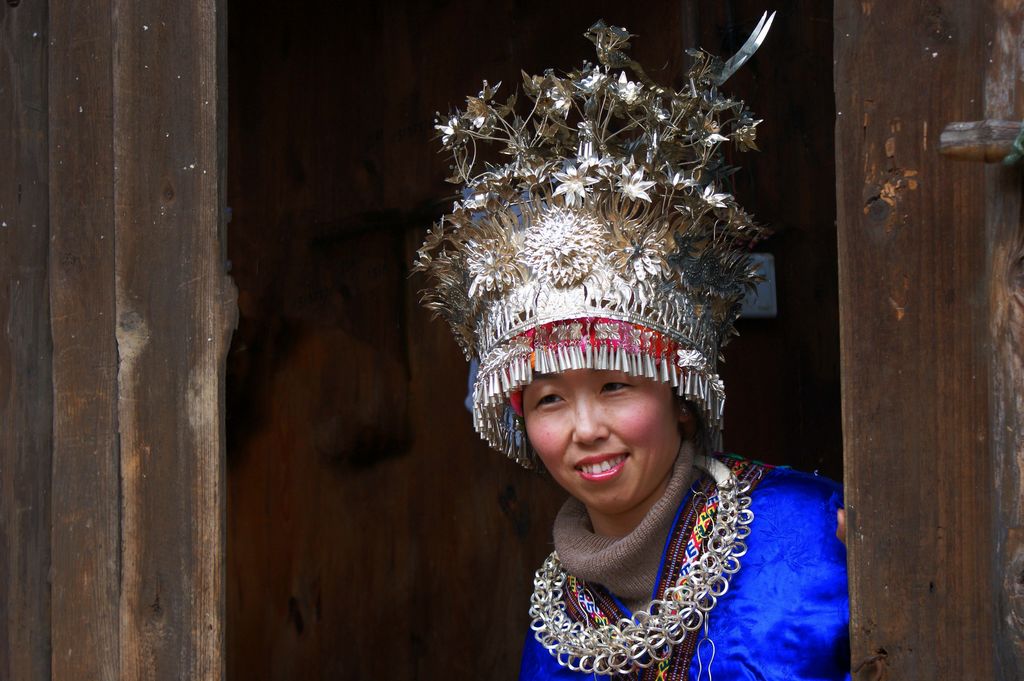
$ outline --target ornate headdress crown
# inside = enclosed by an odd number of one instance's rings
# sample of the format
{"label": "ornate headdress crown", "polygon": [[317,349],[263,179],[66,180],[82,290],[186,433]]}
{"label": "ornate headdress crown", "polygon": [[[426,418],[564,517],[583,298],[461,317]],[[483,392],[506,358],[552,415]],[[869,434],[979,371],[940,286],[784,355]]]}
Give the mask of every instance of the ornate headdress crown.
{"label": "ornate headdress crown", "polygon": [[[656,85],[628,55],[630,33],[598,22],[584,34],[596,45],[598,62],[560,76],[549,70],[542,75],[523,75],[528,114],[516,113],[516,94],[501,103],[494,98],[499,87],[487,85],[461,109],[437,120],[436,130],[453,160],[451,182],[464,186],[462,200],[430,230],[413,268],[428,275],[431,287],[423,292],[423,304],[445,318],[467,358],[479,357],[480,365],[474,395],[474,426],[490,444],[530,468],[533,454],[509,400],[534,374],[584,368],[611,368],[671,383],[681,395],[699,405],[712,435],[720,430],[725,390],[716,372],[719,350],[733,332],[741,297],[757,278],[744,249],[761,231],[722,185],[733,169],[725,164],[719,145],[730,141],[740,150],[754,149],[757,123],[743,103],[720,94],[717,87],[756,49],[768,28],[763,19],[747,44],[729,63],[697,50],[685,86],[679,91]],[[480,160],[485,144],[498,146],[504,162]]]}

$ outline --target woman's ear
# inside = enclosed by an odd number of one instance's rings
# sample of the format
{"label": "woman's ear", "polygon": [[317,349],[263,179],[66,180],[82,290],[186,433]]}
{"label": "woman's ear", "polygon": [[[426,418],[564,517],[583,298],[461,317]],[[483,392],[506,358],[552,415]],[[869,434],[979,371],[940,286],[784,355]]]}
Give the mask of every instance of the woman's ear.
{"label": "woman's ear", "polygon": [[685,440],[693,440],[696,436],[698,428],[697,418],[688,404],[684,400],[679,400],[678,405],[679,412],[678,416],[678,420],[680,424],[680,430]]}

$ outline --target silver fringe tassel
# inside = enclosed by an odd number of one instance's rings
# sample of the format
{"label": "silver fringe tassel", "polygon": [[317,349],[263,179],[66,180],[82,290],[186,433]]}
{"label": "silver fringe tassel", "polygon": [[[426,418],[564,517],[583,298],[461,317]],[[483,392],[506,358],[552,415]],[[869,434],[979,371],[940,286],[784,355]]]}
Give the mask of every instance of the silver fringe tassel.
{"label": "silver fringe tassel", "polygon": [[604,343],[595,344],[585,343],[585,351],[579,344],[542,347],[533,350],[535,366],[531,366],[531,353],[524,351],[518,352],[501,364],[482,370],[475,385],[474,404],[474,426],[488,442],[525,467],[532,468],[536,465],[534,455],[528,443],[522,421],[511,409],[508,400],[511,393],[532,382],[534,373],[547,374],[579,369],[618,370],[625,373],[671,384],[678,395],[695,403],[701,410],[713,442],[719,442],[725,398],[724,387],[719,377],[705,366],[679,366],[678,357],[653,356],[647,352]]}

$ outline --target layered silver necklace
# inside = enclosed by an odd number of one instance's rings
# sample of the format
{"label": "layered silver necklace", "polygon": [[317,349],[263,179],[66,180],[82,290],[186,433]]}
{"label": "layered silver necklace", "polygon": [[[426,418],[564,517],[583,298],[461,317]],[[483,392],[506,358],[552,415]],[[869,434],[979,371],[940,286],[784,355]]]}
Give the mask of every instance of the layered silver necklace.
{"label": "layered silver necklace", "polygon": [[703,626],[710,611],[728,590],[730,579],[740,568],[740,559],[746,552],[745,538],[749,535],[753,514],[750,508],[749,486],[739,484],[729,467],[710,457],[697,455],[693,465],[709,474],[715,481],[718,494],[718,507],[710,534],[706,538],[701,553],[664,593],[661,598],[652,600],[646,609],[635,612],[632,618],[599,626],[573,621],[566,610],[563,595],[568,576],[556,552],[552,552],[535,575],[530,611],[535,637],[564,667],[587,674],[609,675],[630,673],[669,658],[674,648]]}

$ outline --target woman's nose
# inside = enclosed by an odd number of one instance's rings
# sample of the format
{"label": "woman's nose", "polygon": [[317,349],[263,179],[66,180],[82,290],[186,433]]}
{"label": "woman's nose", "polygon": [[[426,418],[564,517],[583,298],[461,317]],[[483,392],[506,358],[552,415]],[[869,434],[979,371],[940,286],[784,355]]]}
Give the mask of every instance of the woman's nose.
{"label": "woman's nose", "polygon": [[581,400],[575,406],[574,417],[573,441],[582,444],[598,441],[608,436],[608,431],[604,416],[600,407],[587,400]]}

